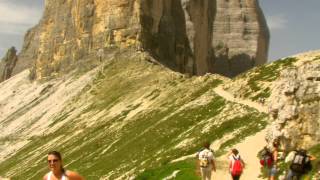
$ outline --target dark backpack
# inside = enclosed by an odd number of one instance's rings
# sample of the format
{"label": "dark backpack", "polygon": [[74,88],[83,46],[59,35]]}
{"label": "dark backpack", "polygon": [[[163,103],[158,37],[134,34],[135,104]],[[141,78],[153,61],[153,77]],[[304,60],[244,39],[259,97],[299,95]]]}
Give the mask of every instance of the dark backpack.
{"label": "dark backpack", "polygon": [[297,152],[294,157],[290,166],[290,169],[295,172],[301,174],[302,174],[306,173],[312,169],[312,166],[309,158],[304,150],[300,151],[297,151]]}
{"label": "dark backpack", "polygon": [[273,158],[272,152],[267,148],[265,147],[261,152],[260,164],[264,167],[266,167],[271,168],[273,164],[274,159]]}

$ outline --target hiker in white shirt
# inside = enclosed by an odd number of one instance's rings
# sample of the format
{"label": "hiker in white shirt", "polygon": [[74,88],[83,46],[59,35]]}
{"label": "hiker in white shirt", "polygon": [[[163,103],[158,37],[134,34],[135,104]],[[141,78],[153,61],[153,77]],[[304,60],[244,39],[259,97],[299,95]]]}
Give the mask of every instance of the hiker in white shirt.
{"label": "hiker in white shirt", "polygon": [[53,151],[48,153],[48,166],[51,171],[44,176],[43,179],[44,180],[83,180],[85,179],[75,172],[71,171],[68,171],[63,168],[61,155],[60,153],[56,151]]}
{"label": "hiker in white shirt", "polygon": [[216,170],[213,153],[210,149],[210,144],[211,143],[207,142],[205,143],[204,144],[204,149],[203,149],[197,154],[198,160],[198,167],[200,167],[200,169],[202,180],[211,180],[211,177],[212,171],[216,171]]}

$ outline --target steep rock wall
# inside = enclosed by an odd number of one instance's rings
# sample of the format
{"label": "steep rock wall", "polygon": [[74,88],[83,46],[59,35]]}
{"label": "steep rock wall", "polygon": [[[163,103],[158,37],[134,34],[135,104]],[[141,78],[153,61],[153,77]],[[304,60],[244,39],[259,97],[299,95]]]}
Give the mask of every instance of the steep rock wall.
{"label": "steep rock wall", "polygon": [[253,67],[265,63],[267,59],[269,40],[269,34],[265,20],[257,1],[253,0],[227,1],[217,1],[217,11],[215,20],[213,24],[212,47],[214,52],[213,71],[222,74],[232,77]]}
{"label": "steep rock wall", "polygon": [[135,1],[113,0],[96,0],[98,1],[88,0],[71,1],[61,0],[56,1],[46,0],[44,16],[41,23],[40,42],[38,57],[35,63],[35,69],[37,78],[50,75],[53,73],[70,70],[70,67],[91,56],[96,57],[94,56],[98,49],[115,43],[121,46],[126,46],[133,44],[138,28],[136,27],[138,18],[134,11]]}
{"label": "steep rock wall", "polygon": [[[40,29],[39,25],[38,25],[28,30],[24,38],[24,41],[21,53],[18,54],[18,60],[15,67],[14,68],[12,74],[13,75],[17,74],[22,71],[29,68],[35,68],[36,64],[35,64],[37,59],[38,59],[39,54],[40,38]],[[35,71],[31,70],[32,73],[30,77],[35,79]]]}
{"label": "steep rock wall", "polygon": [[269,102],[270,110],[271,114],[274,119],[267,138],[272,141],[274,139],[279,139],[285,150],[291,150],[297,148],[309,148],[319,143],[320,139],[320,133],[319,129],[320,123],[320,66],[319,55],[316,59],[302,64],[298,66],[282,71],[281,76],[273,89]]}
{"label": "steep rock wall", "polygon": [[262,64],[267,60],[269,33],[262,13],[256,0],[174,0],[62,0],[46,0],[44,14],[39,24],[27,33],[25,44],[23,50],[19,56],[21,60],[13,72],[18,72],[25,68],[32,67],[32,71],[37,79],[69,71],[83,61],[88,63],[95,60],[99,49],[107,49],[113,47],[124,48],[131,47],[150,52],[159,62],[176,71],[197,75],[202,75],[208,72],[221,74],[232,77],[254,66]]}

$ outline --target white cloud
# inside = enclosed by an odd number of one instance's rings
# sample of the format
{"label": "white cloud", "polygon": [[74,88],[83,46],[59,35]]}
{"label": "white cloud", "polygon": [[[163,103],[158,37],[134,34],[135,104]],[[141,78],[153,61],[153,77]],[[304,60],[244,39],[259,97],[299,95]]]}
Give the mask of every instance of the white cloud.
{"label": "white cloud", "polygon": [[11,34],[19,34],[23,33],[29,28],[38,23],[42,13],[42,9],[38,9],[33,7],[22,6],[18,6],[14,4],[4,3],[6,2],[0,2],[0,10],[1,14],[0,19],[0,33]]}
{"label": "white cloud", "polygon": [[286,16],[282,14],[277,14],[279,15],[268,16],[266,17],[268,26],[270,29],[271,30],[279,30],[287,28],[288,22],[288,20]]}

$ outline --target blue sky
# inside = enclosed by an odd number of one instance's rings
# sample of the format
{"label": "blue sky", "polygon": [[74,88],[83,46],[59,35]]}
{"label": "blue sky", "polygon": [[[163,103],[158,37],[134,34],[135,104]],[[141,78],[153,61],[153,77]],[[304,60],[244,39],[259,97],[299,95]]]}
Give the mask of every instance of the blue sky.
{"label": "blue sky", "polygon": [[[270,31],[271,35],[269,53],[269,60],[274,60],[291,55],[310,50],[320,49],[320,24],[318,19],[320,18],[320,0],[308,0],[304,1],[300,0],[260,0],[260,5],[265,15]],[[44,0],[0,0],[0,58],[3,58],[5,52],[9,47],[14,46],[19,50],[21,49],[22,45],[23,37],[27,29],[37,24],[42,14],[44,6]]]}
{"label": "blue sky", "polygon": [[12,46],[15,46],[19,50],[21,49],[24,35],[29,28],[34,26],[39,20],[42,14],[44,6],[44,0],[0,0],[0,59],[5,55],[6,50]]}
{"label": "blue sky", "polygon": [[320,22],[319,24],[320,12],[319,10],[320,6],[320,0],[304,0],[306,1],[298,0],[260,0],[260,4],[267,20],[268,25],[270,30],[271,38],[269,49],[269,60],[275,60],[279,58],[311,50],[320,49]]}

